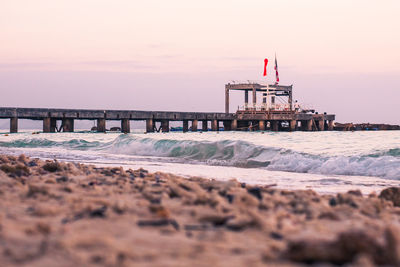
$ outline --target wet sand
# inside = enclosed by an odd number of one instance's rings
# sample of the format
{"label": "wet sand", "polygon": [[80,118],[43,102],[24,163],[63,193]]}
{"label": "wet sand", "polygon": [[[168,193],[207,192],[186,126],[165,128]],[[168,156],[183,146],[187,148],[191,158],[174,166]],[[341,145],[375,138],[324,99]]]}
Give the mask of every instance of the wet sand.
{"label": "wet sand", "polygon": [[88,165],[31,159],[22,155],[18,157],[1,155],[0,161],[0,261],[2,266],[218,266],[301,266],[307,264],[325,265],[372,266],[379,265],[400,266],[400,188],[390,188],[364,197],[358,190],[334,195],[320,195],[311,190],[288,191],[268,186],[245,185],[234,180],[226,182],[199,178],[184,178],[164,173],[150,173],[145,170],[124,170],[120,168],[100,168]]}

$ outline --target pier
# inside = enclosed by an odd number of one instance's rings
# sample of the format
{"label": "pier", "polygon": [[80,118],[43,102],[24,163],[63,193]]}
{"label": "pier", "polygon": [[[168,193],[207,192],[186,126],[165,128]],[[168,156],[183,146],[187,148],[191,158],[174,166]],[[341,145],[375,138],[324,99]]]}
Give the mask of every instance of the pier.
{"label": "pier", "polygon": [[[92,120],[97,121],[96,132],[106,132],[106,121],[117,120],[121,122],[120,131],[129,134],[131,121],[146,121],[146,132],[170,132],[170,121],[182,121],[182,132],[208,131],[217,131],[221,130],[228,131],[244,130],[261,131],[267,130],[276,131],[316,131],[333,130],[335,115],[329,114],[319,114],[313,111],[303,110],[293,106],[292,86],[270,85],[264,85],[257,83],[227,83],[225,87],[225,112],[221,113],[209,112],[184,112],[162,111],[116,110],[67,109],[45,108],[22,108],[0,107],[0,119],[10,119],[10,133],[18,132],[18,119],[41,120],[43,124],[43,132],[47,133],[56,132],[74,132],[74,120]],[[231,90],[244,91],[245,100],[244,107],[233,113],[229,113],[229,94]],[[275,103],[278,97],[288,98],[284,104]],[[257,104],[257,94],[261,94],[262,98],[261,106]],[[250,106],[248,96],[250,91],[252,95],[252,103]],[[57,122],[61,122],[61,126],[57,127]],[[207,127],[210,121],[211,128]],[[160,125],[158,129],[156,123]],[[198,127],[201,122],[201,128]]]}

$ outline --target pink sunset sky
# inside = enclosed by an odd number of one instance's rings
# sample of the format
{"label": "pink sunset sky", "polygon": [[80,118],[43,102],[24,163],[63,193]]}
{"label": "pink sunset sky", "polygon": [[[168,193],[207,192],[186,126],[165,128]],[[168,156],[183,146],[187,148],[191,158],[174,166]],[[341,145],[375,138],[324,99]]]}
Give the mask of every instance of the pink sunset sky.
{"label": "pink sunset sky", "polygon": [[[261,1],[207,0],[201,1],[63,0],[0,0],[0,106],[164,110],[195,111],[224,111],[224,84],[232,80],[266,80],[262,77],[264,57],[270,60],[267,81],[274,82],[273,60],[277,52],[281,84],[294,84],[295,99],[322,112],[336,113],[339,122],[372,122],[400,124],[399,108],[400,88],[400,0],[372,1],[345,0],[333,1],[310,0],[296,1]],[[234,92],[231,111],[243,103],[243,95]]]}

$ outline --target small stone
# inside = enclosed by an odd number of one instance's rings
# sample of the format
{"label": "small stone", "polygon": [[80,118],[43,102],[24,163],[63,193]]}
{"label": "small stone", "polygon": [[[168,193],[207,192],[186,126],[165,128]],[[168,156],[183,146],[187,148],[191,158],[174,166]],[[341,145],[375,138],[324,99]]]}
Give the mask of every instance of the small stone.
{"label": "small stone", "polygon": [[379,198],[380,198],[393,202],[394,206],[400,207],[400,188],[398,187],[392,187],[382,190],[379,196]]}
{"label": "small stone", "polygon": [[256,197],[260,200],[262,199],[262,195],[261,190],[259,187],[253,187],[251,188],[250,188],[247,190],[249,194],[251,194]]}

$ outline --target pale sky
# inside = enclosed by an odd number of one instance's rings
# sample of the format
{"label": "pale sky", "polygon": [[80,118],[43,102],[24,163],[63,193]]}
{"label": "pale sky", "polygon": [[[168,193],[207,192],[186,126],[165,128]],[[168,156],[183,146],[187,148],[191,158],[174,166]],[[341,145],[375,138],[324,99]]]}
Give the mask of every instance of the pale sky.
{"label": "pale sky", "polygon": [[[400,0],[369,1],[273,0],[252,1],[216,0],[191,1],[177,0],[161,1],[107,0],[0,0],[0,106],[80,108],[109,108],[118,109],[224,111],[224,84],[232,80],[266,80],[262,76],[264,58],[270,58],[268,81],[273,82],[273,59],[276,51],[282,84],[294,84],[296,99],[323,112],[335,113],[339,122],[383,122],[400,124],[399,111],[400,87]],[[243,102],[243,95],[233,94],[232,112]]]}

